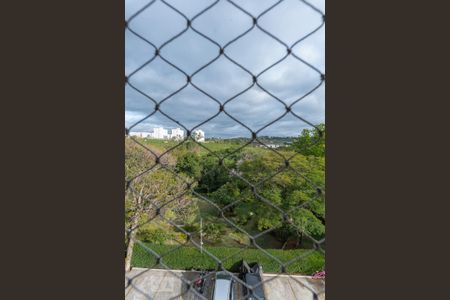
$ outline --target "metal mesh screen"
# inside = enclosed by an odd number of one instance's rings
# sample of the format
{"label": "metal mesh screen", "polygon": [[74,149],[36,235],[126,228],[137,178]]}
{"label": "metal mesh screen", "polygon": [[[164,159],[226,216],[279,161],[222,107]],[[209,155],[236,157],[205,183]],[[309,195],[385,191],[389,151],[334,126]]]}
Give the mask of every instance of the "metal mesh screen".
{"label": "metal mesh screen", "polygon": [[[146,110],[144,115],[131,120],[125,129],[126,141],[143,151],[144,162],[125,174],[125,192],[131,204],[129,211],[131,216],[125,232],[126,242],[141,247],[154,263],[151,268],[165,269],[180,280],[186,288],[178,295],[169,299],[190,299],[187,295],[193,299],[209,299],[204,295],[193,289],[194,281],[177,273],[166,257],[188,246],[214,262],[215,268],[232,276],[236,282],[247,288],[241,299],[258,298],[254,291],[258,286],[251,286],[226,266],[228,261],[239,258],[242,253],[250,249],[260,252],[261,257],[271,260],[276,267],[276,275],[257,285],[264,284],[282,274],[296,280],[289,267],[302,261],[314,253],[325,254],[325,238],[317,239],[292,220],[292,214],[316,201],[325,201],[325,187],[311,179],[307,169],[295,160],[299,153],[287,152],[274,147],[263,137],[264,131],[287,117],[301,124],[294,128],[299,134],[301,128],[309,128],[317,132],[317,143],[324,139],[324,129],[296,108],[325,85],[325,73],[305,57],[304,43],[325,26],[325,15],[322,7],[314,2],[298,0],[295,4],[319,21],[311,26],[288,29],[299,33],[295,39],[284,37],[281,28],[287,25],[277,13],[274,29],[264,25],[264,19],[268,18],[288,1],[262,1],[256,4],[257,9],[251,9],[247,1],[191,1],[202,7],[196,11],[187,11],[180,6],[189,7],[179,1],[154,0],[145,2],[133,1],[132,8],[125,21],[125,33],[143,47],[138,57],[129,65],[125,79],[125,88],[141,97]],[[267,225],[264,229],[250,232],[230,216],[230,212],[245,201],[230,194],[231,200],[224,204],[210,198],[208,192],[199,190],[199,182],[181,172],[170,155],[184,147],[201,151],[221,170],[236,180],[237,184],[247,186],[248,197],[252,197],[259,205],[254,214],[262,213],[261,207],[265,206],[267,213],[279,216],[280,222],[298,230],[309,242],[310,247],[299,255],[295,254],[288,259],[280,257],[261,244],[264,239],[280,226]],[[193,201],[215,215],[226,228],[247,238],[249,242],[233,249],[228,256],[220,257],[208,247],[203,247],[201,231],[209,226],[207,217],[203,220],[202,229],[188,228],[178,220],[167,214],[166,208],[171,207],[171,211],[181,215],[190,213]],[[234,112],[244,100],[242,96],[253,88],[269,96],[281,111],[276,117],[255,128]],[[197,130],[225,116],[248,135],[230,151],[219,151],[206,142],[199,141]],[[264,76],[271,72],[278,73],[276,67],[288,62],[309,70],[307,81],[314,83],[303,88],[302,93],[288,99],[283,96],[283,83],[266,85]],[[285,174],[302,181],[309,191],[301,203],[286,208],[264,193],[263,187]],[[185,137],[168,142],[158,149],[151,146],[142,139],[132,134],[137,128],[141,128],[157,115],[185,131]],[[259,64],[257,69],[240,60],[239,43],[252,34],[259,34],[284,51],[283,55],[276,57],[267,56],[266,64]],[[249,178],[234,165],[228,164],[228,159],[251,147],[271,153],[274,163],[257,176]],[[226,97],[228,82],[234,79],[233,74],[219,78],[225,91],[219,96],[195,81],[204,74],[213,74],[215,65],[219,60],[231,66],[246,79],[239,89],[229,91]],[[171,248],[153,247],[132,233],[155,222],[164,223],[177,233],[176,237],[171,237]],[[246,25],[236,31],[234,26],[228,31],[226,21],[222,30],[224,34],[218,38],[203,20],[204,16],[221,18],[219,5],[227,5],[227,10],[246,18]],[[183,37],[188,34],[194,35],[201,40],[198,47],[210,47],[213,55],[203,57],[204,61],[189,65],[183,62],[189,58],[189,53],[177,57],[171,54],[170,49],[191,46],[183,44]],[[202,118],[188,118],[189,111],[185,111],[172,100],[188,89],[198,93],[198,108],[201,114],[202,106],[215,107],[215,113]],[[171,75],[182,79],[182,83],[174,86],[169,79],[154,73],[158,80],[156,84],[164,87],[164,91],[155,96],[152,90],[140,84],[144,75],[154,63],[171,69]],[[160,17],[151,14],[163,9],[173,16],[164,22],[144,28],[137,23],[141,20],[154,17],[161,21]],[[152,177],[156,172],[174,184],[163,183]],[[218,176],[216,169],[201,176]],[[314,291],[314,297],[318,298],[324,291]],[[130,277],[127,285],[132,284],[136,277]],[[161,31],[166,34],[146,34]],[[301,77],[298,86],[302,85]]]}

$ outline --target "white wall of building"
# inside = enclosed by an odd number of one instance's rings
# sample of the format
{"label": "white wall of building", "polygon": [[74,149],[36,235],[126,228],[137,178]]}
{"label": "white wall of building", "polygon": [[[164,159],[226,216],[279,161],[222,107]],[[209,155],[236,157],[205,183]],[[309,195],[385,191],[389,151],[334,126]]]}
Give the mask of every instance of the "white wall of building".
{"label": "white wall of building", "polygon": [[169,137],[171,139],[180,140],[184,138],[184,130],[183,130],[179,128],[174,128],[176,129],[172,129],[170,134]]}
{"label": "white wall of building", "polygon": [[196,141],[200,142],[204,142],[205,140],[205,135],[204,131],[200,129],[196,129],[195,131],[194,129],[192,136]]}
{"label": "white wall of building", "polygon": [[143,138],[147,138],[151,136],[151,133],[147,132],[132,132],[131,131],[130,136],[134,136]]}
{"label": "white wall of building", "polygon": [[133,136],[144,138],[165,139],[169,139],[182,140],[184,137],[184,132],[185,131],[180,128],[171,129],[171,131],[169,134],[169,130],[162,127],[155,127],[152,132],[131,132],[130,135]]}
{"label": "white wall of building", "polygon": [[151,137],[157,139],[168,139],[169,136],[168,131],[169,130],[162,128],[164,127],[155,127],[153,130]]}

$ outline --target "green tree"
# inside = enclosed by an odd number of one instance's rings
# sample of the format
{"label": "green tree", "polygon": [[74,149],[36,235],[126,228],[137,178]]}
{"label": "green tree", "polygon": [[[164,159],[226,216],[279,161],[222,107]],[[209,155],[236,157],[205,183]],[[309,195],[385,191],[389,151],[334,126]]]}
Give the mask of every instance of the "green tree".
{"label": "green tree", "polygon": [[298,244],[301,245],[305,235],[314,237],[315,238],[321,238],[325,233],[325,227],[323,223],[309,210],[305,208],[301,208],[296,210],[295,210],[290,214],[291,218],[290,221],[292,222],[288,226],[292,233],[297,236],[298,240]]}
{"label": "green tree", "polygon": [[199,158],[197,154],[191,152],[187,152],[187,153],[180,157],[177,162],[175,170],[178,172],[181,172],[193,178],[198,180],[200,178],[201,174],[201,169],[200,162]]}
{"label": "green tree", "polygon": [[[305,235],[313,235],[317,237],[324,235],[324,227],[325,211],[324,200],[318,196],[315,186],[324,186],[324,157],[306,156],[289,152],[283,153],[288,157],[292,157],[289,162],[289,168],[285,168],[284,159],[272,152],[264,152],[256,155],[240,164],[239,171],[243,177],[256,185],[256,191],[245,184],[241,185],[240,201],[234,210],[238,220],[245,222],[252,218],[255,222],[256,226],[259,231],[271,228],[276,228],[280,238],[284,240],[294,237],[301,243]],[[270,175],[281,170],[275,177]],[[282,214],[279,209],[287,213],[287,215]]]}
{"label": "green tree", "polygon": [[[125,197],[125,235],[126,247],[125,270],[128,271],[131,266],[131,259],[135,241],[141,228],[149,220],[155,217],[159,208],[159,213],[167,218],[182,222],[193,218],[196,203],[191,196],[185,193],[187,187],[184,179],[177,177],[165,170],[159,165],[155,166],[155,158],[153,154],[126,137],[125,142],[125,177],[126,181],[132,179]],[[170,157],[166,154],[165,159],[161,159],[160,163],[169,166]]]}
{"label": "green tree", "polygon": [[204,226],[203,231],[205,238],[206,239],[212,242],[217,242],[221,240],[226,231],[226,228],[224,224],[220,223],[208,223]]}
{"label": "green tree", "polygon": [[209,194],[208,197],[216,203],[220,205],[220,206],[224,206],[233,203],[231,202],[237,201],[240,197],[240,190],[234,181],[229,181],[223,185],[215,191]]}
{"label": "green tree", "polygon": [[[234,169],[236,165],[236,161],[234,157],[228,157],[223,160],[223,165],[220,164],[220,159],[214,155],[208,154],[203,159],[201,164],[202,166],[201,174],[198,186],[198,192],[209,193],[214,192],[227,182],[231,180],[231,178],[228,170]],[[217,154],[220,157],[224,157],[226,152],[222,152],[218,151]]]}
{"label": "green tree", "polygon": [[315,129],[304,129],[299,137],[293,142],[292,147],[294,150],[304,155],[308,156],[310,155],[323,157],[325,154],[325,124],[321,124],[316,127],[323,133],[320,135],[318,130],[314,128]]}

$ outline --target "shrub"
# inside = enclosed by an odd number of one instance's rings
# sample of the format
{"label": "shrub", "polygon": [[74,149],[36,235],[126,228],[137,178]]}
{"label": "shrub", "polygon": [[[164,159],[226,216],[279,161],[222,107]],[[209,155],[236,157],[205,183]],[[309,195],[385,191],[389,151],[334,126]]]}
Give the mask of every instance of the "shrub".
{"label": "shrub", "polygon": [[200,230],[200,225],[197,223],[189,223],[191,224],[186,224],[183,229],[188,232],[196,232]]}
{"label": "shrub", "polygon": [[197,179],[200,177],[201,173],[201,168],[199,158],[197,155],[191,152],[187,152],[187,153],[180,157],[176,165],[176,172],[181,172],[193,178]]}
{"label": "shrub", "polygon": [[209,223],[204,227],[203,231],[205,235],[205,238],[213,242],[217,242],[217,241],[221,240],[226,231],[225,225],[221,223]]}
{"label": "shrub", "polygon": [[240,244],[247,245],[250,243],[250,239],[249,238],[246,234],[238,232],[230,232],[228,235],[231,239]]}
{"label": "shrub", "polygon": [[173,235],[166,230],[165,230],[161,228],[147,228],[143,230],[141,230],[138,234],[138,239],[142,241],[150,243],[159,244],[161,245],[168,240],[173,238]]}

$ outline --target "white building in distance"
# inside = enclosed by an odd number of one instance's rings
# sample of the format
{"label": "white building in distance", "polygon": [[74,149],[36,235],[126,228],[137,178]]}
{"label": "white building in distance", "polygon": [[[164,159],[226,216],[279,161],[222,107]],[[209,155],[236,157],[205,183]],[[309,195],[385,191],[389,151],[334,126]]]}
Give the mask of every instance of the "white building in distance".
{"label": "white building in distance", "polygon": [[130,134],[131,136],[135,136],[143,138],[164,139],[169,139],[182,140],[184,137],[184,132],[181,128],[177,128],[169,130],[162,127],[155,127],[152,132],[131,132]]}
{"label": "white building in distance", "polygon": [[169,135],[168,130],[163,128],[164,127],[155,127],[157,128],[153,128],[153,132],[151,133],[151,137],[157,139],[169,139]]}
{"label": "white building in distance", "polygon": [[149,138],[151,134],[152,133],[146,132],[130,132],[130,136],[133,136],[143,138]]}
{"label": "white building in distance", "polygon": [[181,140],[184,138],[184,130],[183,130],[179,128],[174,128],[176,129],[172,129],[169,135],[170,135],[170,139]]}
{"label": "white building in distance", "polygon": [[204,142],[205,140],[205,135],[204,131],[200,129],[197,129],[193,131],[192,136],[193,137],[195,141],[200,142]]}

